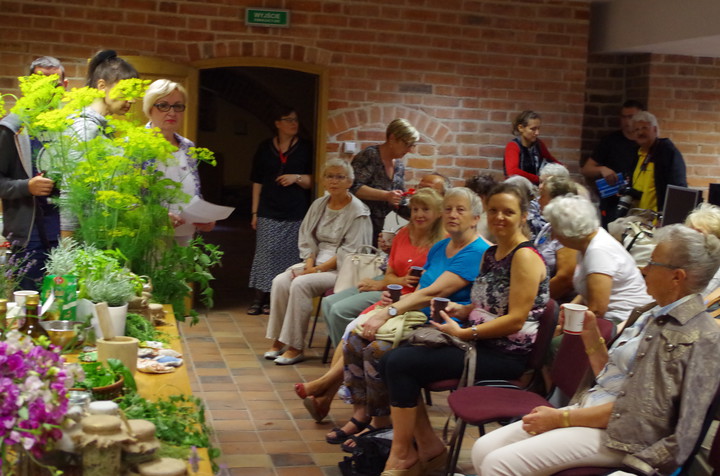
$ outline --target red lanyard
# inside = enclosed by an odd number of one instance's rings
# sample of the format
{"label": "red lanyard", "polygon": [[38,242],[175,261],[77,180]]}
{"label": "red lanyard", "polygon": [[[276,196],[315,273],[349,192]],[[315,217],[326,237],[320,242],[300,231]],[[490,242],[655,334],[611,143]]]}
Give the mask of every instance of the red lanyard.
{"label": "red lanyard", "polygon": [[284,165],[287,163],[287,159],[288,157],[287,153],[284,153],[278,150],[278,154],[282,165]]}

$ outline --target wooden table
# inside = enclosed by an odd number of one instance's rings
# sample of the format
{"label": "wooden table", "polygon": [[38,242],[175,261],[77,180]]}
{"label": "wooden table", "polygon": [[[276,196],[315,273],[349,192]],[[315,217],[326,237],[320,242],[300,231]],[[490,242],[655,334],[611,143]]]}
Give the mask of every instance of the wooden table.
{"label": "wooden table", "polygon": [[[174,395],[192,395],[189,378],[186,365],[181,365],[175,372],[164,374],[149,374],[137,371],[134,376],[139,394],[146,399],[153,401],[157,399]],[[183,355],[182,343],[179,334],[176,320],[171,306],[165,305],[165,317],[166,325],[157,327],[159,331],[169,336],[169,346]],[[198,454],[201,459],[198,472],[193,472],[188,464],[188,474],[195,476],[213,476],[211,466],[206,448],[198,448]],[[77,354],[65,355],[67,361],[77,361]]]}

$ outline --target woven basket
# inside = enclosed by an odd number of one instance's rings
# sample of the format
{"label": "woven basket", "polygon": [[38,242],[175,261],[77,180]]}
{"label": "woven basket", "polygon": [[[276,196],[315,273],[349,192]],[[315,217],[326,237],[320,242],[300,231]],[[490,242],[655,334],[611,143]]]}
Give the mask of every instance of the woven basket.
{"label": "woven basket", "polygon": [[[94,400],[112,400],[119,397],[123,394],[124,382],[124,378],[121,376],[119,380],[113,384],[107,386],[99,387],[93,387],[91,390]],[[82,391],[86,389],[73,388],[69,390],[77,390]]]}

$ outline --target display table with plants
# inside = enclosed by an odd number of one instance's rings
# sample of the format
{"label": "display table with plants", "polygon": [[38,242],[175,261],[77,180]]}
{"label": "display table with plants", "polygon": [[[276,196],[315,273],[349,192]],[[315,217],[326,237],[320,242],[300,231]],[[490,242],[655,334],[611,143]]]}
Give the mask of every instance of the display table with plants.
{"label": "display table with plants", "polygon": [[[210,453],[217,457],[217,450],[208,448],[210,444],[210,430],[205,423],[204,407],[201,401],[193,396],[187,369],[184,365],[177,368],[175,372],[162,374],[135,373],[134,378],[138,390],[116,400],[129,419],[146,419],[156,424],[159,439],[179,448],[170,455],[183,459],[191,458],[192,462],[188,464],[188,471],[191,476],[213,476]],[[155,329],[162,334],[167,342],[168,347],[180,353],[183,351],[176,321],[171,306],[167,305],[165,318],[166,324]],[[66,354],[67,362],[78,362],[79,353]],[[196,448],[197,458],[188,451],[192,445]],[[188,428],[188,421],[192,422],[192,428]]]}

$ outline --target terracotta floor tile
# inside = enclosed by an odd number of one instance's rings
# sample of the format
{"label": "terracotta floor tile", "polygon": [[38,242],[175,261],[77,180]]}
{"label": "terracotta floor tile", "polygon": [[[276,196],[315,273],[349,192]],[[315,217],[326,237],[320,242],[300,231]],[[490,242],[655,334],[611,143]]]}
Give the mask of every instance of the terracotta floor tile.
{"label": "terracotta floor tile", "polygon": [[261,454],[267,451],[261,442],[224,442],[219,445],[223,455],[228,455]]}
{"label": "terracotta floor tile", "polygon": [[275,467],[306,466],[314,465],[313,458],[307,454],[300,454],[280,453],[278,454],[271,454],[269,455]]}
{"label": "terracotta floor tile", "polygon": [[240,420],[249,420],[250,416],[248,412],[244,410],[210,410],[211,415],[214,420],[231,420],[235,421]]}
{"label": "terracotta floor tile", "polygon": [[303,454],[311,454],[308,445],[303,442],[297,441],[264,441],[262,444],[267,454],[278,454],[282,453]]}
{"label": "terracotta floor tile", "polygon": [[222,443],[237,443],[256,442],[260,442],[260,439],[253,425],[251,429],[244,431],[239,430],[231,431],[223,431],[214,424],[215,431],[215,436],[218,441]]}
{"label": "terracotta floor tile", "polygon": [[230,468],[229,471],[231,476],[277,476],[274,470],[270,468],[254,468]]}
{"label": "terracotta floor tile", "polygon": [[272,460],[269,455],[263,454],[247,454],[243,455],[231,455],[223,456],[222,459],[229,467],[246,467],[244,468],[253,467],[264,467],[269,468],[274,466]]}
{"label": "terracotta floor tile", "polygon": [[307,466],[309,467],[296,467],[278,468],[275,473],[279,476],[324,476],[325,474],[322,468]]}

